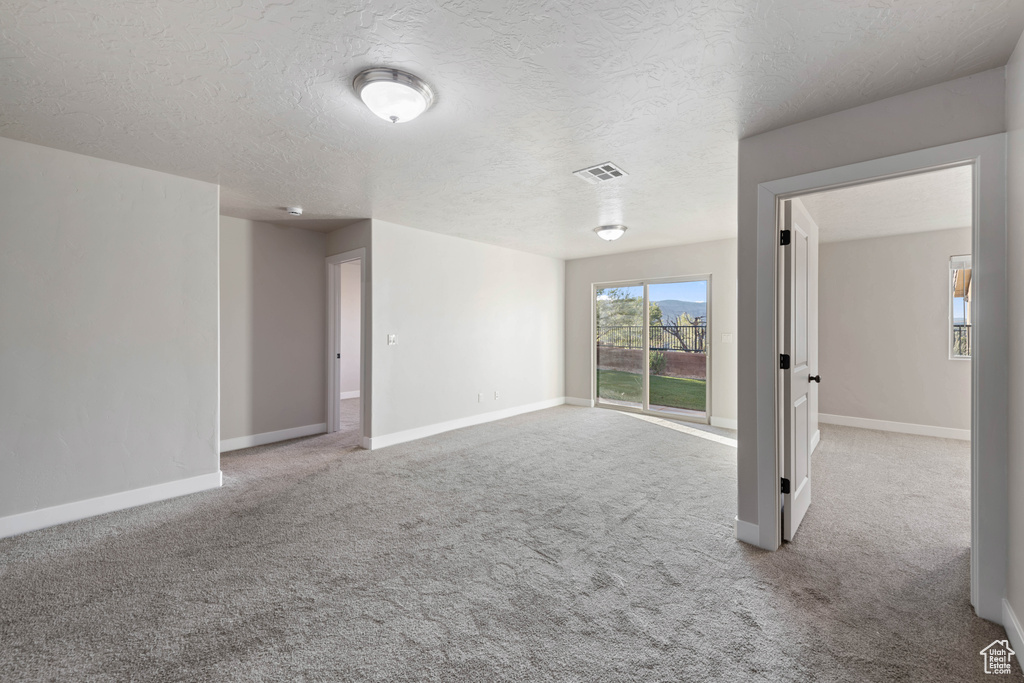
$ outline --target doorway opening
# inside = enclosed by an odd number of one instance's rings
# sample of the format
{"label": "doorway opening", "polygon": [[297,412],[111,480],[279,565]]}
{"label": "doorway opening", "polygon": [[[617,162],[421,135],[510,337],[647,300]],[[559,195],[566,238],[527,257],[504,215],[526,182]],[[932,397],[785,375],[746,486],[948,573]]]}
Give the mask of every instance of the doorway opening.
{"label": "doorway opening", "polygon": [[667,279],[596,284],[593,289],[594,321],[594,399],[598,406],[704,423],[708,423],[710,400],[710,274]]}
{"label": "doorway opening", "polygon": [[979,617],[1002,623],[1006,580],[1008,493],[1005,484],[1009,427],[1007,366],[1009,358],[1005,256],[1006,234],[1005,133],[984,137],[759,183],[756,188],[756,218],[741,237],[740,300],[749,304],[739,327],[747,342],[741,354],[740,394],[749,397],[746,413],[741,409],[738,451],[740,509],[748,517],[737,517],[736,538],[770,551],[781,545],[781,459],[780,346],[777,320],[780,316],[779,205],[782,200],[825,189],[851,186],[871,180],[915,174],[923,170],[972,164],[973,180],[972,287],[977,293],[972,304],[971,353],[971,517],[970,562],[971,603]]}
{"label": "doorway opening", "polygon": [[363,445],[365,438],[365,362],[364,335],[366,315],[365,296],[365,249],[361,249],[327,258],[328,314],[327,365],[328,376],[327,419],[327,433],[338,433],[341,438],[349,437],[353,445]]}
{"label": "doorway opening", "polygon": [[[856,439],[846,430],[821,431],[819,423],[894,433],[876,443],[876,449],[907,439],[896,434],[960,439],[960,461],[935,459],[948,467],[946,482],[959,482],[959,494],[943,505],[961,510],[962,529],[950,528],[950,536],[970,548],[970,453],[972,393],[970,336],[973,293],[971,270],[974,207],[973,164],[967,163],[790,196],[780,200],[778,345],[781,351],[778,382],[781,490],[781,538],[790,542],[811,505],[813,454],[823,438]],[[949,487],[928,487],[921,477],[921,498],[949,496]],[[857,448],[838,448],[848,457],[859,458]],[[890,463],[876,464],[882,477]],[[894,461],[903,457],[895,448]]]}

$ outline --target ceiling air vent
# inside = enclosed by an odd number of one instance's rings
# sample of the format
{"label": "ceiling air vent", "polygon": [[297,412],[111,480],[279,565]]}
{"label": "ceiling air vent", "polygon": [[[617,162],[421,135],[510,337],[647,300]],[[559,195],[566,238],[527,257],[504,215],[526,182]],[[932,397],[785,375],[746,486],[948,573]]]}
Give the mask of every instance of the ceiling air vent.
{"label": "ceiling air vent", "polygon": [[573,172],[573,174],[585,180],[589,183],[594,184],[605,182],[626,176],[625,171],[610,162],[607,162]]}

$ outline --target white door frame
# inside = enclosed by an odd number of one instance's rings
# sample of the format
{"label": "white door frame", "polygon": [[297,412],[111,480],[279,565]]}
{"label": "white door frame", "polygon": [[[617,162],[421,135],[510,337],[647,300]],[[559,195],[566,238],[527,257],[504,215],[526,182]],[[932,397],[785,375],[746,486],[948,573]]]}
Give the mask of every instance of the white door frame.
{"label": "white door frame", "polygon": [[359,260],[360,264],[360,402],[360,443],[365,445],[367,436],[364,422],[365,410],[362,402],[366,400],[366,349],[364,329],[366,322],[366,248],[361,248],[326,258],[327,270],[327,301],[328,305],[327,318],[327,336],[326,365],[328,369],[327,388],[327,433],[338,432],[339,390],[339,371],[340,337],[339,333],[341,300],[340,293],[340,268],[341,264]]}
{"label": "white door frame", "polygon": [[[591,362],[590,366],[591,406],[703,424],[711,424],[712,414],[712,356],[713,350],[712,273],[702,273],[683,276],[591,283],[590,300],[591,323],[590,328],[590,346]],[[705,335],[705,413],[703,418],[660,411],[649,410],[649,371],[644,371],[643,408],[637,408],[630,406],[600,403],[597,393],[598,389],[596,379],[597,372],[596,307],[596,290],[612,287],[643,287],[644,295],[644,323],[643,338],[649,339],[647,310],[649,306],[648,295],[648,286],[650,285],[706,281],[706,299],[707,321]],[[645,344],[643,356],[643,368],[649,368],[649,345]]]}
{"label": "white door frame", "polygon": [[[927,169],[972,164],[974,184],[972,277],[976,291],[973,328],[971,465],[972,486],[971,601],[978,616],[1001,624],[1006,582],[1008,515],[1008,490],[1005,478],[1008,448],[1008,330],[1007,321],[1005,133],[984,137],[763,183],[758,185],[757,246],[758,269],[771,274],[777,284],[779,278],[776,246],[778,201],[811,191],[915,173]],[[758,372],[756,398],[758,415],[771,416],[772,429],[749,429],[740,433],[755,435],[757,459],[757,499],[758,521],[755,535],[747,528],[744,540],[773,551],[780,546],[779,500],[777,375]],[[775,368],[778,361],[777,332],[778,300],[773,301],[774,311],[762,311],[760,300],[753,344],[757,350],[757,367]]]}

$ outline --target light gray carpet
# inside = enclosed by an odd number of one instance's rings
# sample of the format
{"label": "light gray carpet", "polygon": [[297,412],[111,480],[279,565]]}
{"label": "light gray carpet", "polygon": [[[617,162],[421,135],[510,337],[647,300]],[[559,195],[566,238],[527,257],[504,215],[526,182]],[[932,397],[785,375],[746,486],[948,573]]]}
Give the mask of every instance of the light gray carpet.
{"label": "light gray carpet", "polygon": [[360,427],[360,412],[361,403],[359,398],[339,400],[339,411],[338,432],[331,436],[332,446],[359,446],[361,442]]}
{"label": "light gray carpet", "polygon": [[964,443],[827,426],[815,462],[815,502],[795,542],[771,554],[734,541],[735,449],[607,410],[561,407],[369,453],[342,448],[345,437],[314,437],[225,455],[225,488],[0,541],[0,678],[7,680],[280,681],[985,681],[978,651],[1005,631],[974,616],[968,603],[969,455]]}

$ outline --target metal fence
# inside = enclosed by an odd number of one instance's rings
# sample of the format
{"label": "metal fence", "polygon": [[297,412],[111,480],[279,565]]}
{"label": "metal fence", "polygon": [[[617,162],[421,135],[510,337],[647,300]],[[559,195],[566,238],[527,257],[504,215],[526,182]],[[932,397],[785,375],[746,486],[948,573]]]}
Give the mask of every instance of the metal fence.
{"label": "metal fence", "polygon": [[[706,325],[669,326],[653,325],[649,327],[649,349],[654,350],[666,350],[696,352],[706,352]],[[598,344],[630,349],[643,349],[643,326],[608,326],[598,328]]]}
{"label": "metal fence", "polygon": [[971,325],[967,324],[954,324],[953,329],[952,353],[956,356],[971,356]]}

